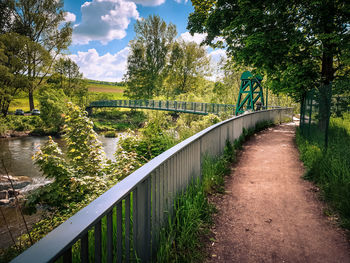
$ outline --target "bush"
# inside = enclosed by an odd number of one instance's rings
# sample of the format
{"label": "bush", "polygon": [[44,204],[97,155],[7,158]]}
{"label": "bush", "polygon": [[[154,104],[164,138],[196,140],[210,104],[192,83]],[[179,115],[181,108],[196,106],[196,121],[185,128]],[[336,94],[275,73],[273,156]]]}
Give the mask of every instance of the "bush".
{"label": "bush", "polygon": [[116,132],[112,131],[111,131],[104,133],[104,136],[108,138],[114,138],[118,136]]}
{"label": "bush", "polygon": [[52,132],[59,132],[64,122],[64,116],[66,112],[66,106],[67,98],[64,93],[61,89],[57,90],[49,88],[41,89],[39,99],[41,114],[40,116],[47,128],[51,128]]}

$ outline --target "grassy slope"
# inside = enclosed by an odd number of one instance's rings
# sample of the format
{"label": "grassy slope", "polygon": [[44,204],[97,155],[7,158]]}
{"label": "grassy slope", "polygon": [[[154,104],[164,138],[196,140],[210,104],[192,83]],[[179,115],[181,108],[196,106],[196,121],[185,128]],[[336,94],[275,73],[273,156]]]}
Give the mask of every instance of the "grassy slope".
{"label": "grassy slope", "polygon": [[[104,97],[110,99],[125,99],[123,95],[124,89],[124,88],[120,86],[110,85],[98,83],[88,83],[87,86],[90,94],[94,97]],[[25,92],[21,92],[11,103],[9,110],[10,112],[14,112],[17,109],[22,109],[25,111],[29,111],[29,101],[26,93]],[[37,99],[35,98],[39,95],[36,92],[34,95],[34,103],[36,108],[39,108],[39,103]]]}
{"label": "grassy slope", "polygon": [[342,224],[345,228],[350,229],[350,114],[346,114],[343,119],[341,118],[332,118],[330,123],[329,136],[329,147],[327,152],[324,152],[323,136],[319,133],[317,129],[313,130],[312,135],[307,138],[302,137],[299,131],[297,134],[297,142],[301,157],[302,160],[308,169],[307,173],[305,177],[313,181],[320,187],[323,198],[328,201],[335,211],[340,215]]}

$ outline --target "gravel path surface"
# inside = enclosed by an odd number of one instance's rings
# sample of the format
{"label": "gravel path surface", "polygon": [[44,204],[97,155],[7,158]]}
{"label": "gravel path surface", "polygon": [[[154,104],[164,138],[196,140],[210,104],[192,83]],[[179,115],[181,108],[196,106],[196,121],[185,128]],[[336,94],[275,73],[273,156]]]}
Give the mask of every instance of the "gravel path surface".
{"label": "gravel path surface", "polygon": [[304,168],[299,158],[299,154],[294,141],[295,133],[295,128],[293,124],[285,124],[268,129],[253,136],[244,146],[237,163],[233,169],[232,176],[228,177],[225,188],[226,194],[216,198],[215,202],[219,211],[215,218],[215,225],[212,230],[214,235],[213,240],[208,247],[208,253],[210,257],[206,262],[332,262],[341,262],[350,263],[350,246],[343,231],[336,227],[333,219],[324,215],[325,205],[318,200],[317,188],[300,177],[304,174]]}

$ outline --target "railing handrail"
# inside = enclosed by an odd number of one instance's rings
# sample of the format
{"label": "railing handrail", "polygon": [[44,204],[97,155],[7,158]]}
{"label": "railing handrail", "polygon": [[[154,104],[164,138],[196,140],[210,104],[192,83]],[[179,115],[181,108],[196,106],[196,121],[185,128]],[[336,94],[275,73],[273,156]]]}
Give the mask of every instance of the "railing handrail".
{"label": "railing handrail", "polygon": [[[71,246],[99,220],[103,217],[121,200],[135,189],[138,185],[144,181],[161,165],[176,154],[201,138],[205,135],[223,125],[234,120],[242,118],[248,115],[253,115],[257,112],[253,112],[233,117],[213,125],[199,132],[169,149],[151,160],[118,183],[67,220],[13,260],[12,262],[52,262],[62,255],[65,250]],[[289,108],[283,108],[274,110],[263,110],[258,112],[276,111],[284,110]]]}
{"label": "railing handrail", "polygon": [[[169,100],[164,101],[162,100],[151,100],[147,99],[135,100],[123,99],[125,100],[102,100],[90,102],[89,106],[87,108],[111,107],[132,108],[152,109],[157,110],[162,110],[179,112],[192,113],[197,114],[206,115],[210,113],[229,112],[233,111],[235,109],[235,105],[214,103],[198,102],[175,101]],[[199,106],[210,105],[209,107],[205,107],[205,110],[196,108]],[[147,105],[141,105],[143,101]],[[180,104],[180,107],[176,106]],[[165,104],[167,106],[162,106]],[[183,104],[185,107],[183,108]],[[141,102],[141,104],[138,103]]]}

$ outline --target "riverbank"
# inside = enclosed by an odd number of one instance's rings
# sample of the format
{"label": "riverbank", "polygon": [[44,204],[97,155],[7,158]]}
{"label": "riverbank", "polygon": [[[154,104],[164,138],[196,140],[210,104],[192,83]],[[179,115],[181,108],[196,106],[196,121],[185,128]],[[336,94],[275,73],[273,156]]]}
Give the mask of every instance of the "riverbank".
{"label": "riverbank", "polygon": [[18,131],[12,130],[8,130],[6,131],[2,134],[0,134],[0,139],[3,138],[20,137],[22,137],[29,136],[31,131]]}

